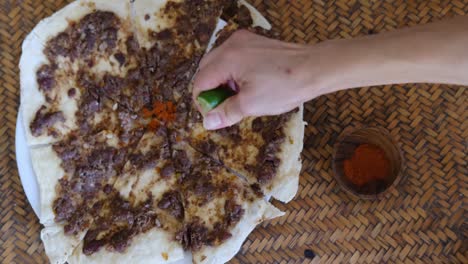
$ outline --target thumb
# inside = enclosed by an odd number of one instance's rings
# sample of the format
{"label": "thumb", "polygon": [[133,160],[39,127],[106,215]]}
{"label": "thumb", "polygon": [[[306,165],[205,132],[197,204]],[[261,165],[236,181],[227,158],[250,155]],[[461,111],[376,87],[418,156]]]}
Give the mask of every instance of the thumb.
{"label": "thumb", "polygon": [[203,121],[204,127],[208,130],[214,130],[223,128],[231,126],[241,121],[244,116],[240,106],[239,100],[239,96],[237,95],[227,99],[220,105],[206,114]]}

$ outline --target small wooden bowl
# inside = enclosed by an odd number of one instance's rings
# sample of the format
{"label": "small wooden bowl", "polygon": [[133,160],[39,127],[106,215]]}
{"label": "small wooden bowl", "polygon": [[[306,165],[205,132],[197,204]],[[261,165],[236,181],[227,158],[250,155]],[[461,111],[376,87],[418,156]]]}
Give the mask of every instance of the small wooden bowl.
{"label": "small wooden bowl", "polygon": [[[345,130],[338,139],[334,149],[332,165],[335,177],[338,182],[346,191],[363,199],[374,199],[379,198],[388,191],[391,186],[396,186],[400,180],[403,163],[400,151],[395,142],[390,135],[385,129],[377,127],[367,127],[353,130],[350,129]],[[382,149],[390,163],[390,171],[385,179],[381,181],[377,185],[364,187],[358,187],[348,180],[344,172],[344,160],[351,158],[356,148],[360,145],[365,143],[374,145]]]}

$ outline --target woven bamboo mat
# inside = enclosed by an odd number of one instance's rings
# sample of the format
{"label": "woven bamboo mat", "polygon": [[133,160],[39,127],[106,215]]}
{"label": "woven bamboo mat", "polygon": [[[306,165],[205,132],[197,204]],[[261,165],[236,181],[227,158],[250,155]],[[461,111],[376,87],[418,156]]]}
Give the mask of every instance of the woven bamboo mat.
{"label": "woven bamboo mat", "polygon": [[[304,157],[304,169],[301,177],[299,194],[294,201],[286,205],[278,204],[280,208],[288,212],[286,216],[261,226],[252,234],[232,263],[387,263],[468,263],[468,200],[468,178],[466,157],[468,132],[468,88],[440,85],[396,85],[391,86],[356,89],[321,97],[307,104],[306,119],[309,124],[306,130]],[[18,175],[15,159],[14,138],[16,117],[19,98],[18,71],[17,66],[22,40],[38,21],[65,5],[67,1],[0,0],[0,254],[0,263],[43,263],[47,261],[39,237],[40,226],[24,195]],[[468,13],[468,0],[403,1],[353,0],[329,1],[323,0],[289,0],[268,1],[254,0],[254,4],[273,22],[275,29],[284,40],[305,43],[313,43],[334,38],[347,38],[387,31],[406,26],[425,23]],[[404,180],[380,201],[362,201],[354,199],[342,191],[333,178],[331,166],[332,147],[343,128],[363,125],[377,125],[387,128],[400,145],[406,164]],[[317,254],[313,260],[304,259],[304,252],[308,248]]]}

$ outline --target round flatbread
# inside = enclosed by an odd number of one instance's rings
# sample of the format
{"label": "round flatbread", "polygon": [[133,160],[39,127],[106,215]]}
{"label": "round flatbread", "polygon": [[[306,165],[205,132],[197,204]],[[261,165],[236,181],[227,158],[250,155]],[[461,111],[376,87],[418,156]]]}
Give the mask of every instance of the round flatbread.
{"label": "round flatbread", "polygon": [[[234,127],[214,132],[205,131],[191,97],[191,83],[201,58],[216,40],[244,26],[253,30],[272,28],[267,20],[246,1],[228,3],[218,0],[187,1],[151,0],[77,0],[40,23],[23,42],[23,53],[20,61],[21,81],[21,111],[34,170],[39,184],[41,205],[40,221],[44,226],[41,235],[47,255],[52,263],[168,263],[182,259],[187,251],[192,252],[194,263],[225,263],[234,256],[252,230],[261,222],[284,214],[267,201],[270,196],[283,201],[290,201],[297,191],[304,128],[302,107],[296,111],[276,117],[247,118]],[[236,11],[228,17],[227,26],[223,29],[217,21],[227,6]]]}

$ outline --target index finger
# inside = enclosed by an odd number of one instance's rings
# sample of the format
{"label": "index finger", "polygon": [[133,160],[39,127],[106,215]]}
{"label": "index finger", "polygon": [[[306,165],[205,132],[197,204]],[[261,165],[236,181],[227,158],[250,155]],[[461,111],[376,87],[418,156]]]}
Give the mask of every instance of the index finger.
{"label": "index finger", "polygon": [[214,57],[211,57],[201,66],[198,72],[195,76],[193,84],[193,89],[192,93],[195,100],[202,91],[210,90],[227,83],[231,80],[235,80],[234,77],[234,71],[235,69],[234,62],[229,62],[223,57],[218,58]]}

